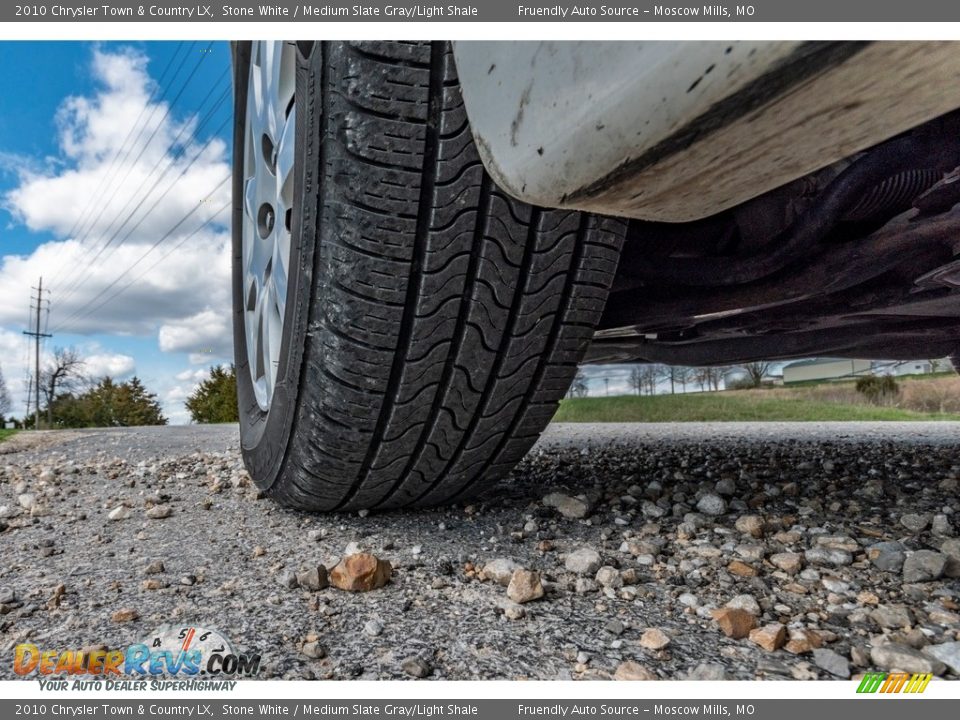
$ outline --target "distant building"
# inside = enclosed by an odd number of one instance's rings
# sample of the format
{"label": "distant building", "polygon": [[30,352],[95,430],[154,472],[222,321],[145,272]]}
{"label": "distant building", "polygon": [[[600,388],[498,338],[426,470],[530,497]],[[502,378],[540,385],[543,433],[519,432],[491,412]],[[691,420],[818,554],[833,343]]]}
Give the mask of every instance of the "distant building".
{"label": "distant building", "polygon": [[941,371],[945,371],[938,367],[939,361],[923,360],[916,360],[914,361],[900,361],[878,362],[874,362],[874,373],[878,375],[888,375],[897,376],[921,374],[926,374]]}
{"label": "distant building", "polygon": [[787,384],[806,381],[849,379],[873,373],[873,363],[869,360],[861,360],[830,358],[803,360],[787,364],[783,369],[783,382]]}

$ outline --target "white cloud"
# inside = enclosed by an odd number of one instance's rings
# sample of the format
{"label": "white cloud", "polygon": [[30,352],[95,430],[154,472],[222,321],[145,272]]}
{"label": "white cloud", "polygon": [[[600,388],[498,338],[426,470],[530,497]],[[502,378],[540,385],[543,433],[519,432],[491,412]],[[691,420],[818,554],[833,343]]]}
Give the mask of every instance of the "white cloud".
{"label": "white cloud", "polygon": [[105,353],[86,356],[84,358],[83,373],[92,378],[100,378],[108,375],[115,380],[124,380],[135,374],[136,366],[134,358],[130,355]]}
{"label": "white cloud", "polygon": [[[99,87],[91,96],[65,98],[57,115],[59,159],[20,165],[18,185],[1,199],[16,221],[34,231],[52,233],[57,239],[38,246],[29,256],[5,256],[0,265],[0,324],[22,324],[24,300],[41,275],[51,292],[51,327],[61,332],[151,334],[163,325],[175,338],[186,323],[205,346],[230,349],[230,235],[213,223],[160,261],[163,254],[209,219],[225,223],[229,214],[216,215],[230,197],[229,181],[211,192],[230,173],[226,144],[217,137],[204,148],[208,136],[196,137],[197,120],[150,99],[154,86],[147,72],[147,58],[134,50],[107,51],[94,50],[90,70]],[[115,162],[122,143],[139,118],[146,130],[130,135],[131,153]],[[130,271],[150,246],[169,232],[191,209],[194,214]],[[158,264],[116,298],[97,306],[159,260]],[[224,317],[202,332],[196,325],[198,317]],[[161,349],[179,353],[182,342],[161,342]],[[163,179],[136,212],[134,208],[161,175]],[[223,115],[219,115],[203,133],[216,129]],[[112,243],[91,263],[112,238]]]}
{"label": "white cloud", "polygon": [[158,337],[160,349],[165,352],[184,352],[215,359],[229,354],[232,347],[231,326],[231,316],[227,313],[205,310],[192,316],[166,323],[160,328]]}
{"label": "white cloud", "polygon": [[182,382],[191,381],[195,383],[199,383],[208,378],[209,374],[209,370],[206,368],[196,370],[190,369],[184,370],[176,375],[175,379]]}

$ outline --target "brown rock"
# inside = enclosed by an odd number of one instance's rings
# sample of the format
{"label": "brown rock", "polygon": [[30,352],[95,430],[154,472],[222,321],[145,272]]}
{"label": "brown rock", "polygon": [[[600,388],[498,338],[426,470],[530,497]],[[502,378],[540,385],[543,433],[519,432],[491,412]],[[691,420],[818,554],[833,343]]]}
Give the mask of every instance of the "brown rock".
{"label": "brown rock", "polygon": [[784,648],[789,652],[795,654],[804,654],[822,646],[824,641],[821,636],[815,631],[806,629],[797,629],[790,632],[790,639]]}
{"label": "brown rock", "polygon": [[544,591],[539,574],[536,572],[520,568],[514,571],[507,588],[507,595],[512,601],[522,604],[543,597]]}
{"label": "brown rock", "polygon": [[627,661],[620,664],[617,668],[614,674],[614,680],[623,681],[651,681],[657,679],[655,674],[643,665],[633,661]]}
{"label": "brown rock", "polygon": [[392,567],[388,561],[382,560],[369,553],[356,553],[343,558],[332,570],[329,575],[329,580],[331,584],[342,590],[354,592],[365,592],[383,587],[389,581],[392,571]]}
{"label": "brown rock", "polygon": [[736,639],[740,639],[748,636],[749,632],[756,627],[756,619],[752,614],[742,609],[730,608],[726,607],[713,611],[712,615],[723,633],[728,637]]}
{"label": "brown rock", "polygon": [[757,570],[750,565],[738,560],[734,560],[727,566],[727,570],[732,574],[742,577],[753,577],[757,575]]}
{"label": "brown rock", "polygon": [[737,519],[735,526],[738,531],[744,534],[748,534],[755,538],[761,538],[764,533],[764,527],[765,523],[761,517],[757,515],[744,515]]}
{"label": "brown rock", "polygon": [[780,623],[773,623],[750,631],[749,636],[750,641],[756,644],[768,652],[774,652],[785,645],[787,635],[785,626]]}
{"label": "brown rock", "polygon": [[670,638],[661,630],[657,628],[649,628],[642,635],[640,641],[640,645],[645,648],[652,650],[659,650],[667,646],[670,642]]}
{"label": "brown rock", "polygon": [[779,569],[789,574],[797,574],[802,568],[802,556],[797,553],[784,552],[786,553],[777,553],[770,556],[770,562]]}
{"label": "brown rock", "polygon": [[172,513],[172,508],[168,505],[155,505],[149,508],[145,513],[147,518],[152,519],[164,519],[169,517]]}
{"label": "brown rock", "polygon": [[122,623],[131,622],[139,618],[139,612],[132,608],[121,608],[114,612],[111,617],[112,621],[118,623]]}
{"label": "brown rock", "polygon": [[142,589],[147,590],[157,590],[165,588],[167,585],[164,581],[157,579],[147,579],[142,582]]}

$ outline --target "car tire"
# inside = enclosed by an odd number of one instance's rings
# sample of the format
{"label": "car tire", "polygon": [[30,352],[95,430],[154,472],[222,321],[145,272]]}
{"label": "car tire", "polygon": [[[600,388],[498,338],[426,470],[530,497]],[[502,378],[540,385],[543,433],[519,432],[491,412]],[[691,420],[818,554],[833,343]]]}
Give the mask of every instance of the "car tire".
{"label": "car tire", "polygon": [[[495,185],[480,162],[463,105],[450,45],[442,42],[322,43],[234,45],[235,109],[233,240],[234,332],[242,453],[252,478],[263,491],[285,505],[309,510],[338,511],[435,505],[464,499],[506,475],[531,447],[553,416],[591,339],[616,268],[625,229],[624,222],[570,211],[542,210],[510,198]],[[284,179],[275,211],[269,208],[273,180],[261,184],[249,174],[259,160],[279,174],[290,147],[280,138],[258,138],[258,128],[269,125],[296,144],[291,181]],[[281,286],[282,252],[273,251],[270,277],[251,260],[281,227],[289,245]],[[262,121],[286,102],[293,76],[296,84],[284,121]],[[277,77],[283,90],[279,100],[255,100]]]}

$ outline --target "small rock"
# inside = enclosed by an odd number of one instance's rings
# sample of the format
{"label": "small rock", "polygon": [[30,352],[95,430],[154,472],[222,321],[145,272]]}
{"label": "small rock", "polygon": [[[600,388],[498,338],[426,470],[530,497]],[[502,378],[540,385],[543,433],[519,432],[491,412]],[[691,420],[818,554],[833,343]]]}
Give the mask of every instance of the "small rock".
{"label": "small rock", "polygon": [[147,509],[146,513],[146,517],[150,519],[164,519],[170,517],[172,513],[172,509],[170,505],[161,504],[159,505],[155,505]]}
{"label": "small rock", "polygon": [[870,617],[876,624],[882,628],[901,628],[905,629],[911,627],[914,620],[913,615],[907,607],[903,606],[893,606],[885,605],[878,607],[870,612]]}
{"label": "small rock", "polygon": [[548,507],[552,507],[565,517],[573,519],[581,519],[587,517],[591,509],[590,505],[584,497],[573,497],[560,493],[551,493],[543,498],[543,504]]}
{"label": "small rock", "polygon": [[906,556],[903,545],[897,542],[880,542],[868,547],[866,553],[867,557],[876,568],[885,572],[900,572],[903,566]]}
{"label": "small rock", "polygon": [[813,652],[814,663],[819,667],[829,673],[835,676],[846,679],[850,677],[850,670],[848,660],[834,651],[826,648],[815,648]]}
{"label": "small rock", "polygon": [[817,546],[833,550],[840,550],[852,553],[859,549],[859,545],[856,540],[848,536],[838,535],[818,535],[815,542]]}
{"label": "small rock", "polygon": [[131,509],[124,505],[119,505],[111,510],[108,514],[108,518],[113,521],[120,521],[129,518],[131,514]]}
{"label": "small rock", "polygon": [[595,592],[600,588],[594,580],[586,578],[577,578],[575,585],[575,592],[578,594],[586,594]]}
{"label": "small rock", "polygon": [[816,565],[845,566],[850,565],[853,561],[851,553],[845,550],[826,547],[816,547],[805,551],[804,556],[808,563]]}
{"label": "small rock", "polygon": [[144,574],[159,574],[164,572],[165,568],[164,564],[162,560],[154,560],[148,564],[144,570]]}
{"label": "small rock", "polygon": [[541,582],[540,575],[536,572],[520,568],[514,571],[507,589],[507,596],[515,603],[521,604],[544,597],[544,589]]}
{"label": "small rock", "polygon": [[519,620],[526,616],[526,611],[522,606],[512,603],[504,608],[504,616],[510,620]]}
{"label": "small rock", "polygon": [[727,502],[717,494],[709,493],[699,499],[696,506],[699,511],[705,515],[714,516],[723,515],[727,510]]}
{"label": "small rock", "polygon": [[785,646],[785,650],[793,654],[804,654],[822,646],[823,642],[822,636],[815,631],[809,629],[799,628],[790,630],[790,638]]}
{"label": "small rock", "polygon": [[514,572],[522,567],[518,563],[511,559],[505,558],[497,558],[486,563],[483,567],[480,574],[481,579],[492,581],[504,586],[508,586]]}
{"label": "small rock", "polygon": [[933,517],[931,524],[931,533],[937,537],[951,537],[953,534],[953,527],[948,516],[944,514],[938,514]]}
{"label": "small rock", "polygon": [[598,552],[589,547],[584,547],[568,554],[565,560],[565,566],[568,571],[581,575],[595,575],[601,564],[601,558]]}
{"label": "small rock", "polygon": [[947,557],[940,553],[928,550],[919,550],[908,555],[903,566],[903,576],[904,582],[911,583],[927,582],[935,580],[942,576],[946,567]]}
{"label": "small rock", "polygon": [[923,652],[928,655],[945,664],[956,675],[960,675],[960,642],[954,641],[926,647]]}
{"label": "small rock", "polygon": [[371,619],[364,624],[363,631],[367,636],[374,637],[379,636],[383,631],[384,627],[383,623],[375,619]]}
{"label": "small rock", "polygon": [[787,635],[785,626],[780,623],[772,623],[762,627],[754,629],[749,632],[749,639],[760,647],[769,652],[774,652],[785,645]]}
{"label": "small rock", "polygon": [[297,584],[303,589],[310,591],[318,591],[327,588],[329,584],[328,575],[325,565],[319,565],[299,573],[296,576]]}
{"label": "small rock", "polygon": [[728,572],[739,577],[754,577],[758,574],[756,569],[750,565],[738,560],[733,560],[727,567]]}
{"label": "small rock", "polygon": [[329,580],[331,584],[342,590],[354,592],[365,592],[383,587],[389,581],[392,571],[392,566],[388,561],[382,560],[369,553],[357,553],[343,558],[332,570],[329,575]]}
{"label": "small rock", "polygon": [[772,564],[779,569],[791,575],[798,573],[802,568],[802,557],[797,553],[786,552],[784,553],[778,553],[771,555],[769,559]]}
{"label": "small rock", "polygon": [[616,669],[613,676],[614,680],[621,681],[651,681],[657,679],[656,675],[650,670],[644,666],[634,661],[624,661]]}
{"label": "small rock", "polygon": [[750,613],[744,610],[733,608],[720,608],[712,612],[712,616],[717,623],[723,633],[728,637],[735,639],[740,639],[748,636],[749,632],[756,627],[756,618]]}
{"label": "small rock", "polygon": [[923,514],[907,514],[900,517],[900,524],[913,533],[917,534],[923,531],[930,523],[931,519],[929,515]]}
{"label": "small rock", "polygon": [[716,663],[702,662],[686,674],[686,680],[713,681],[720,681],[727,680],[729,677],[725,668],[722,664]]}
{"label": "small rock", "polygon": [[599,586],[617,589],[623,586],[623,581],[620,572],[615,568],[611,566],[605,566],[598,569],[595,579]]}
{"label": "small rock", "polygon": [[277,582],[283,587],[289,589],[296,589],[298,585],[297,577],[293,570],[287,569],[279,573],[277,577]]}
{"label": "small rock", "polygon": [[670,642],[670,638],[661,630],[657,628],[648,628],[642,635],[640,639],[640,645],[645,648],[651,650],[659,650],[667,646]]}
{"label": "small rock", "polygon": [[130,608],[122,608],[115,611],[111,616],[112,621],[116,623],[123,623],[135,621],[139,618],[139,613],[136,609]]}
{"label": "small rock", "polygon": [[757,616],[761,615],[761,608],[754,596],[747,594],[741,594],[730,599],[724,606],[728,608],[744,610],[752,615]]}
{"label": "small rock", "polygon": [[885,670],[898,670],[910,673],[931,673],[935,675],[941,675],[945,670],[945,664],[938,659],[927,655],[911,647],[895,643],[886,643],[873,646],[870,653],[872,662],[878,667]]}
{"label": "small rock", "polygon": [[317,641],[308,641],[303,644],[301,648],[302,655],[312,659],[321,659],[326,657],[326,649]]}
{"label": "small rock", "polygon": [[947,562],[944,569],[944,573],[947,577],[954,578],[960,578],[960,539],[947,539],[941,545],[940,550],[947,558]]}
{"label": "small rock", "polygon": [[763,537],[765,524],[762,518],[757,515],[745,515],[738,518],[735,524],[735,528],[740,532],[755,538],[759,538]]}
{"label": "small rock", "polygon": [[408,674],[417,678],[426,678],[431,674],[432,668],[429,663],[419,656],[411,656],[401,660],[401,668]]}

